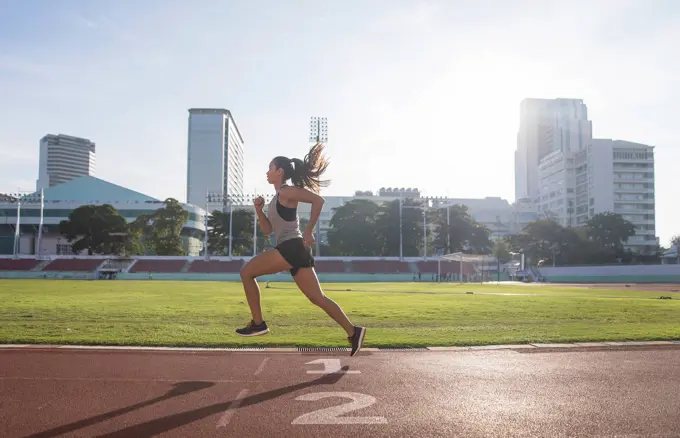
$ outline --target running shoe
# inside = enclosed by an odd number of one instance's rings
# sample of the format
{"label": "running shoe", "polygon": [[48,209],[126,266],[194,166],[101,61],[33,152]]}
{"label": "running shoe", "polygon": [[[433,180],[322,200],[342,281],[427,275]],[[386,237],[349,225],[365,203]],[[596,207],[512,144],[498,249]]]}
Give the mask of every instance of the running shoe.
{"label": "running shoe", "polygon": [[350,342],[352,347],[350,356],[354,356],[358,353],[361,348],[365,338],[366,328],[362,327],[355,327],[353,336],[348,337],[348,341]]}
{"label": "running shoe", "polygon": [[270,332],[265,321],[260,324],[256,324],[252,319],[244,328],[236,329],[236,333],[241,336],[254,336],[263,335]]}

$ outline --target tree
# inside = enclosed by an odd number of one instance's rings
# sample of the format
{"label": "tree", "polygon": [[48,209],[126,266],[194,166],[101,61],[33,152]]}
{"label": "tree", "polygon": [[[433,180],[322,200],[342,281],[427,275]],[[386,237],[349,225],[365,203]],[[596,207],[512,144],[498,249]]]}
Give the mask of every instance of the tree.
{"label": "tree", "polygon": [[552,219],[540,219],[526,225],[524,231],[530,237],[527,242],[525,253],[533,261],[537,263],[542,260],[545,262],[554,262],[559,253],[563,251],[564,234],[564,227]]}
{"label": "tree", "polygon": [[153,213],[147,213],[139,216],[132,222],[128,224],[127,228],[128,236],[128,254],[133,255],[140,255],[155,254],[155,248],[150,237],[152,233]]}
{"label": "tree", "polygon": [[589,244],[585,232],[578,228],[566,228],[553,219],[540,219],[526,225],[521,234],[509,237],[507,241],[511,252],[520,252],[524,254],[527,263],[566,264],[585,263],[588,255],[593,252],[588,248]]}
{"label": "tree", "polygon": [[599,244],[600,248],[612,250],[618,253],[623,253],[623,245],[629,238],[635,234],[635,226],[620,215],[615,213],[607,212],[594,215],[586,224],[589,238],[593,240]]}
{"label": "tree", "polygon": [[498,239],[493,244],[492,250],[492,254],[498,261],[498,265],[506,263],[511,260],[510,248],[508,243],[506,240]]}
{"label": "tree", "polygon": [[150,234],[147,239],[154,250],[154,254],[162,256],[175,256],[184,255],[181,233],[189,214],[175,198],[167,198],[164,202],[164,207],[157,209],[150,218]]}
{"label": "tree", "polygon": [[376,220],[379,209],[378,205],[370,200],[354,199],[335,209],[330,222],[330,227],[328,231],[328,242],[334,253],[339,256],[377,256],[381,254],[382,246],[376,228]]}
{"label": "tree", "polygon": [[112,237],[109,233],[124,233],[128,230],[126,221],[111,204],[103,205],[86,205],[78,207],[70,213],[67,220],[62,220],[59,225],[59,231],[69,242],[74,253],[78,254],[86,249],[88,255],[99,254],[122,254],[125,244],[119,239]]}
{"label": "tree", "polygon": [[[401,232],[402,252],[405,257],[420,255],[420,252],[423,247],[423,219],[421,205],[421,201],[410,199],[402,199],[401,220]],[[376,227],[376,234],[380,244],[380,255],[387,256],[398,256],[400,245],[400,233],[399,200],[394,200],[381,205],[378,210],[375,223]]]}
{"label": "tree", "polygon": [[[253,223],[254,219],[252,211],[241,209],[235,209],[232,214],[233,219],[232,232],[232,255],[238,256],[252,254],[253,230]],[[230,216],[229,212],[222,212],[215,209],[208,220],[208,244],[212,255],[228,255],[229,241],[229,224]]]}
{"label": "tree", "polygon": [[458,204],[448,207],[448,220],[446,209],[439,209],[433,212],[433,220],[435,224],[435,237],[433,243],[435,248],[442,249],[445,253],[462,252],[481,254],[488,254],[491,250],[491,244],[489,240],[489,230],[484,226],[476,221],[468,212],[467,206]]}
{"label": "tree", "polygon": [[659,257],[658,250],[653,249],[644,254],[634,254],[623,250],[623,244],[636,232],[633,224],[623,219],[620,215],[612,213],[605,213],[596,215],[582,227],[564,227],[552,218],[537,220],[526,225],[522,233],[507,239],[510,249],[514,252],[521,252],[525,255],[527,263],[540,263],[560,265],[589,264],[601,264],[619,262],[628,263],[634,261],[652,261]]}

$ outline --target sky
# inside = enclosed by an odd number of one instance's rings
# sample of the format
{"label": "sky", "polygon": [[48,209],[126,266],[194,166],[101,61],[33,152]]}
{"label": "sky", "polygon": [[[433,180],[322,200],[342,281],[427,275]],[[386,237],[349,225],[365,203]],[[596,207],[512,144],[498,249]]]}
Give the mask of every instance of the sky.
{"label": "sky", "polygon": [[229,108],[244,139],[246,191],[271,192],[264,177],[269,162],[276,154],[302,158],[307,151],[310,116],[328,118],[329,187],[321,195],[351,195],[357,190],[376,190],[382,187],[418,187],[424,195],[475,198],[497,196],[514,202],[514,154],[522,98],[584,98],[596,138],[622,139],[655,146],[657,232],[663,246],[680,230],[680,204],[673,193],[680,161],[680,55],[680,2],[673,0],[573,0],[568,2],[544,0],[346,0],[341,2],[290,0],[130,0],[102,1],[0,0],[0,193],[34,189],[38,173],[39,139],[47,133],[85,137],[96,143],[97,177],[155,197],[186,200],[187,127],[189,107]]}

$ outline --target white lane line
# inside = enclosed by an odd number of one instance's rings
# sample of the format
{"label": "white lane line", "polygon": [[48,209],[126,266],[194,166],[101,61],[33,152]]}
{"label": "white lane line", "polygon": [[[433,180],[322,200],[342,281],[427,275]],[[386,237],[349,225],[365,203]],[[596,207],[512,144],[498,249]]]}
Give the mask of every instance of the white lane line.
{"label": "white lane line", "polygon": [[233,416],[235,411],[240,405],[244,398],[247,394],[249,392],[248,389],[244,389],[239,392],[236,399],[232,401],[227,409],[218,422],[217,427],[218,428],[224,427],[228,425],[230,421]]}
{"label": "white lane line", "polygon": [[[6,377],[0,377],[0,381],[18,380],[29,381],[73,381],[106,382],[129,382],[133,383],[156,382],[168,382],[172,383],[181,382],[185,382],[189,379],[163,379],[155,378],[145,379],[123,378],[98,378],[76,377],[13,377],[10,376]],[[207,379],[211,383],[252,383],[252,380],[232,379],[218,379],[220,380]]]}
{"label": "white lane line", "polygon": [[257,369],[254,374],[256,376],[262,373],[266,364],[269,359],[269,357],[265,357],[264,359]]}

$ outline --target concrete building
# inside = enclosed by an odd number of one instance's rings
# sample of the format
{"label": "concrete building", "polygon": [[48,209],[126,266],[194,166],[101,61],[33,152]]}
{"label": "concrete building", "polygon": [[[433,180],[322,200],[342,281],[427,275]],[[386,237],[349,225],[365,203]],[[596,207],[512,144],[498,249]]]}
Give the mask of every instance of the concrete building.
{"label": "concrete building", "polygon": [[[20,237],[19,242],[19,255],[34,255],[37,251],[40,256],[53,255],[72,255],[70,244],[59,233],[58,226],[61,221],[66,219],[73,210],[84,205],[96,205],[111,204],[130,223],[143,214],[151,213],[164,206],[163,201],[91,176],[75,178],[68,182],[44,189],[44,201],[42,235],[40,241],[40,248],[36,248],[40,219],[40,202],[22,202],[19,220]],[[204,219],[205,211],[197,206],[182,204],[183,208],[188,211],[189,217],[182,230],[183,247],[189,256],[198,256],[203,248]],[[17,221],[17,201],[9,199],[0,202],[0,255],[13,255],[15,233]],[[36,196],[29,196],[35,201]]]}
{"label": "concrete building", "polygon": [[588,119],[587,108],[582,99],[559,99],[524,99],[520,105],[520,120],[517,138],[517,148],[515,152],[515,199],[521,199],[528,198],[537,201],[540,196],[539,189],[539,165],[542,158],[556,151],[567,152],[581,150],[590,143],[592,136],[592,124]]}
{"label": "concrete building", "polygon": [[244,202],[244,142],[230,111],[225,109],[189,109],[187,163],[187,204],[205,206],[208,192],[225,198],[229,197],[237,203]]}
{"label": "concrete building", "polygon": [[582,226],[596,214],[610,212],[620,214],[635,225],[637,234],[627,241],[626,247],[634,252],[645,252],[657,244],[655,220],[654,155],[652,146],[619,140],[603,139],[593,139],[590,144],[581,150],[568,152],[556,151],[544,156],[540,163],[539,170],[540,182],[538,208],[542,217],[552,217],[564,226]]}
{"label": "concrete building", "polygon": [[658,244],[655,226],[655,182],[653,146],[626,141],[607,139],[595,139],[587,152],[588,196],[587,205],[583,198],[579,198],[576,208],[580,213],[587,208],[589,217],[599,213],[610,212],[621,214],[623,218],[633,223],[637,233],[628,240],[627,247],[635,252],[643,252],[652,248]]}
{"label": "concrete building", "polygon": [[83,176],[95,176],[96,158],[95,143],[87,139],[61,134],[55,135],[49,134],[40,139],[39,164],[39,174],[36,186],[36,190],[44,189],[67,182],[75,178]]}

